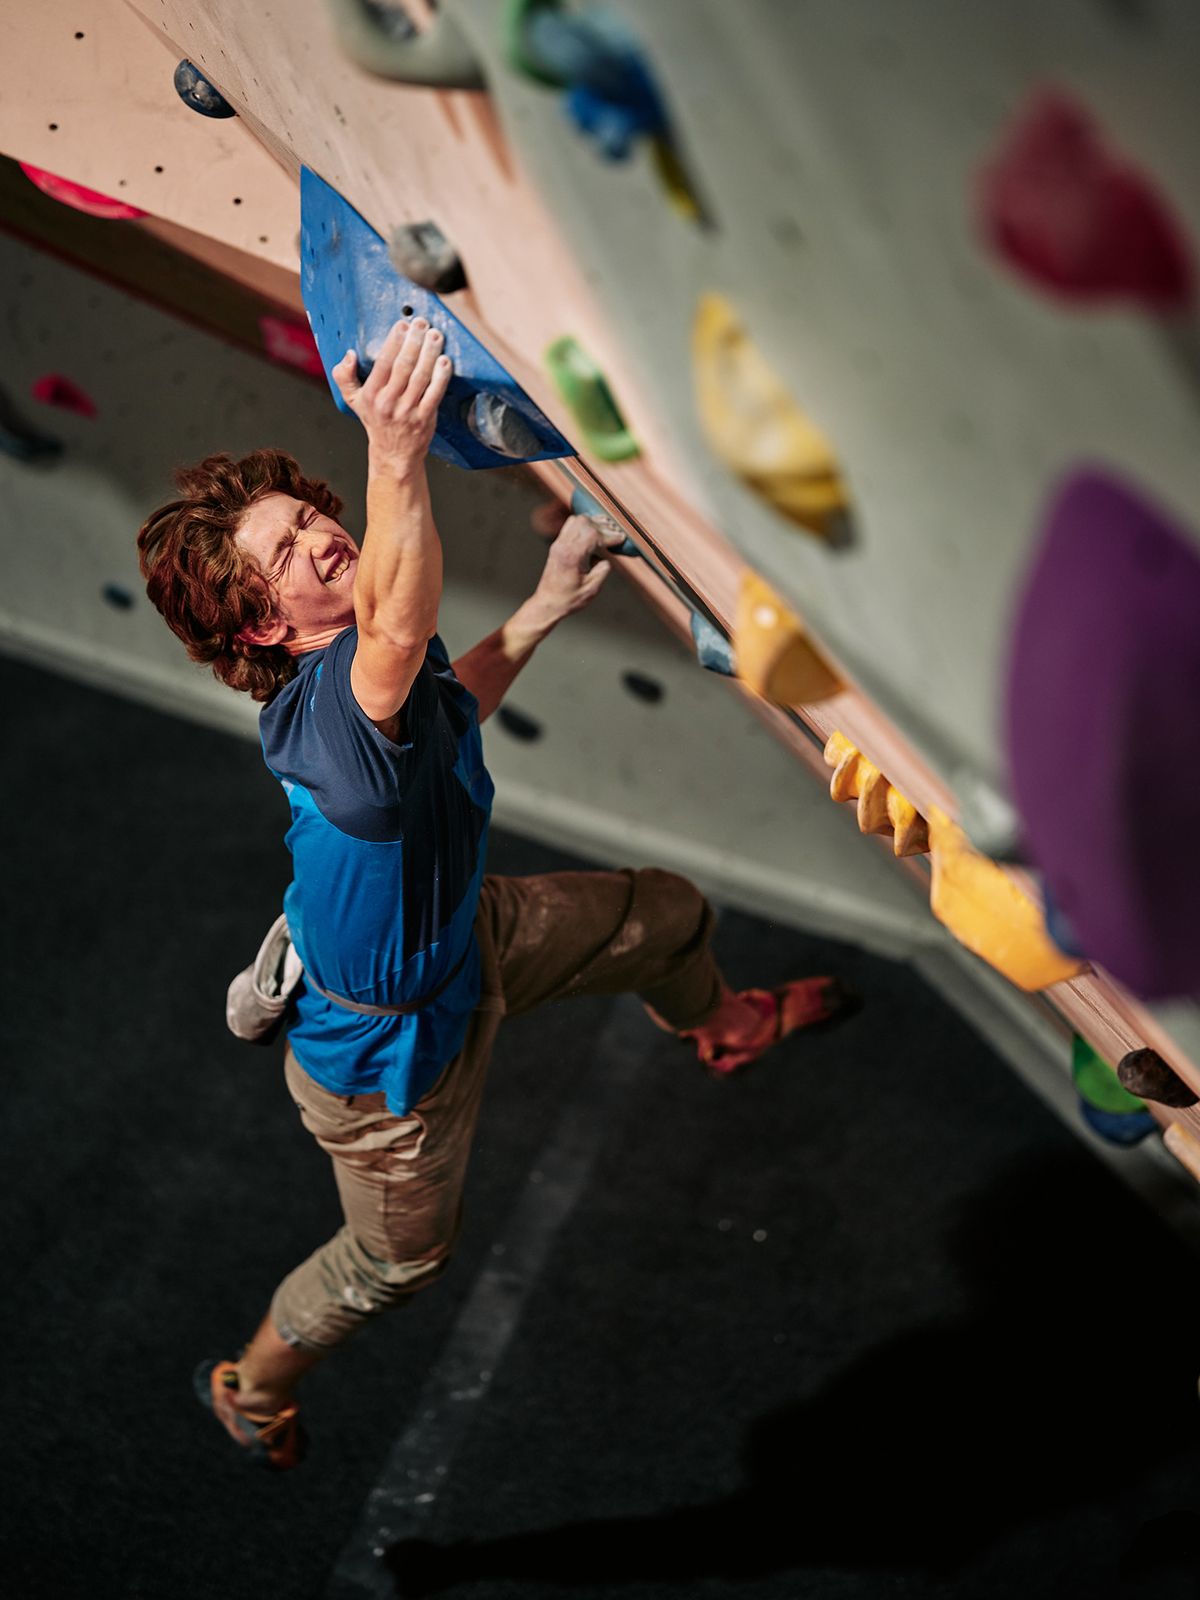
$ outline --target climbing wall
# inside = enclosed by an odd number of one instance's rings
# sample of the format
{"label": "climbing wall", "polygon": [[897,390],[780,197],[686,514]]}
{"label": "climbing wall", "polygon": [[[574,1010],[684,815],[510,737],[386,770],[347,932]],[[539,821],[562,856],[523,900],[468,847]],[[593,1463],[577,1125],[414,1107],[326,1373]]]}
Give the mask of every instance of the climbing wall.
{"label": "climbing wall", "polygon": [[[1164,1123],[1173,1150],[1200,1171],[1200,1120],[1183,1101],[1200,1086],[1198,846],[1187,816],[1199,674],[1190,643],[1200,489],[1193,243],[1200,228],[1192,103],[1200,30],[1184,0],[957,9],[915,0],[899,23],[875,8],[685,0],[579,6],[546,0],[410,0],[406,6],[294,0],[286,19],[230,0],[139,0],[7,20],[13,108],[0,115],[7,153],[168,219],[169,224],[299,276],[322,370],[353,340],[366,361],[386,321],[418,307],[448,332],[460,385],[440,420],[438,454],[472,473],[523,460],[558,494],[613,518],[628,536],[625,576],[702,665],[729,676],[791,757],[824,770],[833,796],[925,886],[935,923],[1021,993],[1045,996],[1079,1037],[1073,1077],[1095,1133],[1129,1143]],[[1172,782],[1140,781],[1148,753],[1170,749]],[[811,848],[808,814],[796,801],[791,838]],[[112,130],[92,135],[99,84]],[[1164,1079],[1126,1065],[1151,1050]],[[39,89],[55,62],[56,106]]]}
{"label": "climbing wall", "polygon": [[[335,413],[324,386],[241,350],[0,233],[0,271],[12,310],[4,338],[4,372],[24,432],[55,443],[59,453],[31,460],[0,452],[0,488],[7,510],[0,543],[9,577],[0,600],[0,649],[256,740],[258,708],[188,660],[144,595],[132,536],[144,517],[171,494],[170,469],[218,449],[242,454],[268,441],[289,449],[344,497],[347,527],[362,535],[366,467],[358,424]],[[722,900],[847,937],[900,960],[940,947],[913,886],[898,880],[881,852],[865,852],[849,818],[824,802],[808,773],[733,699],[725,682],[701,671],[627,586],[614,579],[595,603],[528,665],[504,708],[485,728],[488,764],[496,780],[498,821],[614,864],[666,864],[693,875]],[[546,548],[531,526],[531,513],[546,497],[508,474],[468,474],[434,461],[430,479],[448,567],[439,627],[455,655],[490,633],[536,585]],[[70,374],[73,394],[33,398],[40,380],[52,373]],[[795,844],[799,816],[812,854]]]}

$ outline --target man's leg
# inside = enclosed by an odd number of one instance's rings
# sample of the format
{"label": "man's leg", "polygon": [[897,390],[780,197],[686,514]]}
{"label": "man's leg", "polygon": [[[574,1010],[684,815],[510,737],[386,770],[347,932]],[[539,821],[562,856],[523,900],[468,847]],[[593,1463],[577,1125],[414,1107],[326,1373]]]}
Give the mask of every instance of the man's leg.
{"label": "man's leg", "polygon": [[389,1115],[381,1095],[338,1097],[310,1080],[289,1050],[285,1069],[290,1090],[308,1128],[331,1157],[347,1223],[278,1287],[268,1314],[236,1363],[223,1364],[237,1385],[215,1396],[225,1407],[227,1428],[239,1436],[228,1409],[271,1416],[289,1404],[297,1380],[373,1315],[435,1280],[449,1259],[460,1221],[461,1191],[491,1046],[502,1013],[517,1013],[564,994],[641,992],[665,1025],[678,1030],[712,1017],[728,994],[708,948],[715,917],[691,883],[670,873],[649,869],[639,872],[549,874],[537,878],[486,878],[476,923],[483,966],[483,994],[462,1051],[407,1119]]}
{"label": "man's leg", "polygon": [[288,1085],[306,1126],[331,1157],[345,1218],[344,1227],[280,1283],[266,1317],[237,1361],[218,1363],[210,1378],[212,1408],[234,1438],[246,1444],[245,1418],[265,1423],[294,1412],[293,1391],[299,1379],[373,1317],[437,1280],[448,1263],[461,1223],[461,1193],[487,1065],[503,1005],[485,961],[484,990],[462,1049],[423,1100],[403,1119],[388,1112],[383,1095],[336,1096],[310,1079],[289,1049],[285,1065]]}
{"label": "man's leg", "polygon": [[736,994],[723,978],[709,949],[715,920],[711,907],[692,883],[677,874],[653,868],[639,871],[556,873],[524,878],[488,878],[480,908],[496,941],[507,1011],[511,1015],[568,995],[637,992],[655,1023],[696,1043],[701,1061],[726,1072],[755,1058],[786,1033],[834,1014],[844,998],[836,982],[827,978],[800,979],[772,994],[758,989]]}

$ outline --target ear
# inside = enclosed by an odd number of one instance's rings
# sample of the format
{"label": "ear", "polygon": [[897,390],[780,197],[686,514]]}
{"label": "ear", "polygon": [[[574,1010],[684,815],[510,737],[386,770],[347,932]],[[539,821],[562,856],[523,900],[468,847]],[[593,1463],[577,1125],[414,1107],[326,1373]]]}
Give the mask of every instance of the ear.
{"label": "ear", "polygon": [[266,621],[260,624],[249,624],[238,631],[236,637],[243,642],[263,647],[278,645],[284,641],[289,631],[287,622],[277,613],[273,613]]}

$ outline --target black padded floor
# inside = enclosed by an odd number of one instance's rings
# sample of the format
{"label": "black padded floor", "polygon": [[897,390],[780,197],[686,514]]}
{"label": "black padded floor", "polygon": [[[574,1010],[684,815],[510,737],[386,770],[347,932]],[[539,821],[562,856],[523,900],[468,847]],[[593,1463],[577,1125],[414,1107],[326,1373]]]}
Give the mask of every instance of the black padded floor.
{"label": "black padded floor", "polygon": [[[472,1597],[959,1596],[1194,1596],[1200,1567],[1200,1301],[1195,1260],[1024,1089],[961,1020],[904,968],[728,913],[716,944],[736,984],[837,969],[863,991],[865,1010],[841,1030],[792,1042],[735,1082],[710,1082],[671,1039],[651,1033],[636,1090],[608,1106],[589,1179],[520,1303],[516,1330],[424,1512],[419,1535],[388,1546],[384,1592]],[[237,1044],[223,1031],[223,987],[253,951],[286,882],[282,798],[251,745],[170,720],[13,663],[0,663],[8,732],[2,756],[5,817],[3,1274],[8,1312],[0,1473],[4,1593],[125,1600],[324,1596],[369,1493],[548,1152],[563,1117],[603,1070],[614,1001],[575,1002],[505,1025],[469,1184],[465,1238],[447,1279],[314,1373],[302,1394],[314,1448],[301,1470],[280,1479],[250,1471],[190,1396],[190,1370],[204,1354],[232,1354],[256,1322],[278,1277],[337,1225],[334,1186],[284,1092],[277,1058]],[[492,870],[525,872],[575,863],[514,837],[496,836]]]}

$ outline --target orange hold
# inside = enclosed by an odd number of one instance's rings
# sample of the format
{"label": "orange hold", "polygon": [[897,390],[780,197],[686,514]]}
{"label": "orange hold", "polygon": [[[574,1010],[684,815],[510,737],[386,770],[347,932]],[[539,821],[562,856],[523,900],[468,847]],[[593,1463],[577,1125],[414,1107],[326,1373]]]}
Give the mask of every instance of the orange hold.
{"label": "orange hold", "polygon": [[738,676],[752,691],[778,704],[793,705],[819,702],[839,692],[844,685],[805,634],[802,622],[763,579],[751,571],[745,571],[740,587],[733,631],[733,644]]}
{"label": "orange hold", "polygon": [[1022,990],[1037,991],[1087,972],[1088,963],[1065,956],[1048,937],[1040,908],[1026,896],[1007,872],[971,847],[964,832],[934,807],[929,816],[932,873],[931,910],[956,939]]}
{"label": "orange hold", "polygon": [[858,828],[865,834],[892,834],[894,855],[904,857],[926,853],[929,849],[929,834],[926,822],[909,800],[893,787],[877,768],[839,732],[833,732],[825,746],[824,759],[834,770],[830,783],[830,796],[838,802],[856,800]]}

